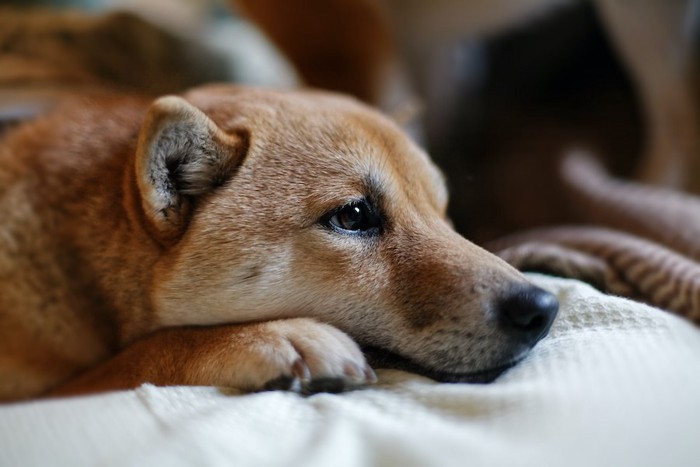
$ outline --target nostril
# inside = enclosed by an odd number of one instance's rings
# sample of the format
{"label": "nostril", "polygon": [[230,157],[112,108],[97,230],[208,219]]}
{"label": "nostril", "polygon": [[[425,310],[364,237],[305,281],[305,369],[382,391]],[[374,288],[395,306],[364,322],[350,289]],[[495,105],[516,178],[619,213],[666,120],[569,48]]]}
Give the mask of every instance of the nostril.
{"label": "nostril", "polygon": [[545,318],[541,314],[537,314],[533,316],[528,320],[527,320],[522,323],[522,327],[526,330],[535,329],[540,329],[545,326]]}
{"label": "nostril", "polygon": [[502,325],[509,331],[529,340],[537,341],[546,335],[558,311],[558,302],[555,296],[537,287],[529,286],[524,288],[520,288],[511,293],[500,303],[499,312]]}

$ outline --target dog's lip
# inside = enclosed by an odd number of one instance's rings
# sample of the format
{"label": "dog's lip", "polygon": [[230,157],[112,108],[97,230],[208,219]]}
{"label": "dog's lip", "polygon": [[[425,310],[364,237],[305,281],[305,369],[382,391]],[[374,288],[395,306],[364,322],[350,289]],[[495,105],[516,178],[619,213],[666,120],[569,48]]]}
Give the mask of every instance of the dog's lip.
{"label": "dog's lip", "polygon": [[526,352],[511,359],[500,365],[477,371],[460,373],[439,370],[429,368],[409,358],[380,347],[369,346],[363,347],[363,351],[371,366],[375,368],[387,368],[403,370],[419,374],[430,378],[438,382],[453,383],[469,383],[486,384],[492,382],[507,370],[513,367],[522,361],[528,353]]}

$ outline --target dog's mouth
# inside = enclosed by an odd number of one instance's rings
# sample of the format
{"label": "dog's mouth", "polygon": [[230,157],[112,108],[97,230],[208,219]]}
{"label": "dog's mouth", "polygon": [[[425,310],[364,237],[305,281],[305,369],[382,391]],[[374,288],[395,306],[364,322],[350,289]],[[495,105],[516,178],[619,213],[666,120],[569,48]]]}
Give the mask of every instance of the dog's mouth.
{"label": "dog's mouth", "polygon": [[527,352],[508,361],[505,364],[490,368],[473,372],[459,373],[444,371],[428,368],[421,364],[411,359],[385,349],[377,347],[370,346],[362,348],[370,365],[375,368],[388,368],[401,370],[416,373],[430,378],[439,382],[454,383],[471,383],[484,384],[492,382],[503,373],[516,365],[524,359]]}

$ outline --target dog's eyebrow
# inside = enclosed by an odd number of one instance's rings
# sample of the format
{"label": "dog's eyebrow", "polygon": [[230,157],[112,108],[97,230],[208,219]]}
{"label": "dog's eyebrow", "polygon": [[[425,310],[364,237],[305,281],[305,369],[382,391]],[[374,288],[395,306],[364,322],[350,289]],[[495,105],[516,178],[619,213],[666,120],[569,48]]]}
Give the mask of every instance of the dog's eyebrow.
{"label": "dog's eyebrow", "polygon": [[363,184],[363,190],[365,193],[365,197],[374,204],[377,209],[381,208],[385,197],[385,192],[384,185],[380,179],[375,174],[369,173],[364,177]]}

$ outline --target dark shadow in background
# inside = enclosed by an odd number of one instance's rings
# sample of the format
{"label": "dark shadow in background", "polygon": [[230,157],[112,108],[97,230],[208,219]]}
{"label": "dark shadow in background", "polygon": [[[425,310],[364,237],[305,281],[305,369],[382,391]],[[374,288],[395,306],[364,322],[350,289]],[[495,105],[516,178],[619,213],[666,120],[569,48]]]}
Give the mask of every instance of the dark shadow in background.
{"label": "dark shadow in background", "polygon": [[[458,230],[470,238],[480,242],[523,228],[577,221],[570,213],[558,179],[559,160],[569,147],[587,147],[598,153],[614,174],[630,176],[640,154],[642,138],[642,123],[632,85],[608,41],[592,6],[586,3],[573,5],[485,42],[477,58],[483,62],[481,77],[470,76],[466,70],[478,67],[466,60],[453,60],[452,69],[442,70],[456,91],[447,101],[458,103],[438,116],[428,128],[429,151],[448,176],[451,193],[450,214]],[[442,86],[439,79],[432,86]]]}

